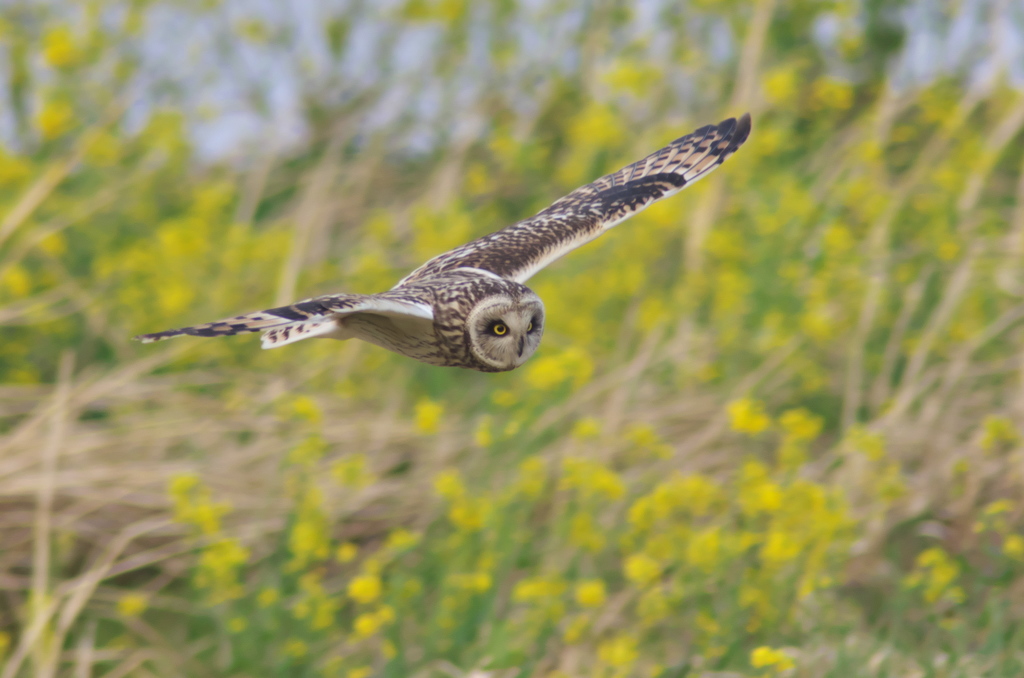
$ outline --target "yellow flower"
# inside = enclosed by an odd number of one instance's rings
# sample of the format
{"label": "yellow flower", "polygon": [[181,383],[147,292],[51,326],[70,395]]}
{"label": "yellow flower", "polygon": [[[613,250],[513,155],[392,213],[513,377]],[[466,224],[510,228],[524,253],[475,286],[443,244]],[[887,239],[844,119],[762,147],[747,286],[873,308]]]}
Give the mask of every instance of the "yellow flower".
{"label": "yellow flower", "polygon": [[345,542],[340,545],[336,551],[335,557],[337,561],[344,564],[352,561],[357,557],[359,549],[353,542]]}
{"label": "yellow flower", "polygon": [[595,439],[600,436],[601,430],[600,422],[593,418],[588,417],[576,421],[571,432],[571,437],[581,440]]}
{"label": "yellow flower", "polygon": [[257,603],[262,609],[270,606],[277,602],[280,598],[280,592],[274,588],[265,588],[257,595]]}
{"label": "yellow flower", "polygon": [[547,355],[533,359],[527,368],[526,381],[530,387],[540,390],[552,390],[570,380],[576,389],[589,381],[594,369],[592,361],[581,348],[574,347],[555,355]]}
{"label": "yellow flower", "polygon": [[597,552],[604,548],[606,541],[604,533],[595,526],[592,516],[588,513],[579,513],[572,517],[570,525],[569,544],[591,552]]}
{"label": "yellow flower", "polygon": [[585,614],[581,614],[572,618],[567,625],[563,633],[563,640],[568,644],[572,644],[579,641],[590,626],[590,620]]}
{"label": "yellow flower", "polygon": [[294,658],[300,658],[306,655],[308,651],[308,645],[303,641],[298,639],[292,638],[285,643],[284,650],[285,654]]}
{"label": "yellow flower", "polygon": [[627,635],[621,635],[601,643],[598,648],[598,656],[601,661],[611,666],[620,668],[629,666],[639,658],[636,639]]}
{"label": "yellow flower", "polygon": [[848,433],[846,439],[847,444],[854,449],[862,453],[873,461],[879,461],[885,454],[885,442],[884,438],[881,434],[870,431],[860,426],[854,426]]}
{"label": "yellow flower", "polygon": [[45,140],[54,139],[62,135],[71,128],[74,120],[74,110],[67,102],[59,101],[47,101],[43,106],[36,118],[36,124]]}
{"label": "yellow flower", "polygon": [[547,482],[547,465],[545,460],[537,455],[526,459],[520,463],[518,477],[512,490],[531,498],[537,497],[542,493]]}
{"label": "yellow flower", "polygon": [[483,528],[491,513],[491,504],[487,499],[482,497],[473,499],[469,498],[460,499],[453,503],[448,513],[449,520],[459,529],[469,532],[479,531]]}
{"label": "yellow flower", "polygon": [[763,406],[760,402],[749,398],[741,398],[728,404],[727,409],[730,419],[730,426],[735,431],[752,435],[756,435],[771,427],[771,420],[764,411]]}
{"label": "yellow flower", "polygon": [[206,547],[200,556],[196,576],[196,582],[199,587],[208,589],[210,602],[214,604],[241,597],[244,592],[239,581],[239,570],[248,560],[250,553],[236,538],[224,538]]}
{"label": "yellow flower", "polygon": [[722,547],[721,542],[721,529],[717,526],[712,526],[699,531],[693,534],[686,547],[686,559],[689,564],[710,573],[720,564]]}
{"label": "yellow flower", "polygon": [[639,553],[629,556],[626,560],[624,566],[625,575],[628,580],[640,586],[645,586],[651,583],[660,577],[662,572],[662,566],[655,560],[649,556],[643,553]]}
{"label": "yellow flower", "polygon": [[331,475],[341,487],[362,488],[373,483],[373,475],[369,470],[366,455],[362,454],[352,454],[334,463],[331,468]]}
{"label": "yellow flower", "polygon": [[424,434],[435,434],[439,429],[444,410],[443,406],[438,402],[428,399],[421,399],[415,406],[414,411],[415,425],[418,431]]}
{"label": "yellow flower", "polygon": [[1008,417],[994,416],[987,416],[983,423],[983,435],[980,443],[983,450],[989,453],[999,445],[1005,443],[1016,443],[1020,437],[1013,422]]}
{"label": "yellow flower", "polygon": [[606,600],[606,590],[604,581],[597,579],[582,581],[575,587],[575,597],[576,601],[581,607],[590,608],[602,606]]}
{"label": "yellow flower", "polygon": [[662,73],[658,68],[650,64],[645,64],[632,59],[618,59],[610,70],[602,75],[601,80],[615,91],[630,93],[638,97],[645,97],[654,85],[662,78]]}
{"label": "yellow flower", "polygon": [[460,589],[481,593],[485,592],[490,589],[493,583],[491,575],[485,572],[477,572],[466,574],[455,574],[450,576],[450,580],[453,586]]}
{"label": "yellow flower", "polygon": [[238,616],[230,619],[228,623],[228,629],[233,633],[240,633],[244,631],[248,628],[248,620],[244,617]]}
{"label": "yellow flower", "polygon": [[602,496],[607,499],[612,500],[620,498],[625,492],[625,487],[618,475],[613,471],[596,462],[578,458],[566,458],[562,464],[563,476],[559,485],[560,489],[577,489],[582,497],[586,499]]}
{"label": "yellow flower", "polygon": [[520,580],[513,590],[512,599],[517,602],[528,602],[545,601],[562,595],[566,587],[565,583],[558,579],[543,577],[534,577]]}
{"label": "yellow flower", "polygon": [[313,398],[304,395],[298,396],[283,404],[280,409],[280,413],[283,417],[308,421],[312,423],[319,423],[322,419],[322,412],[318,404]]}
{"label": "yellow flower", "polygon": [[661,587],[653,587],[642,595],[637,605],[637,612],[645,624],[651,625],[656,624],[669,616],[671,612],[671,607],[668,599]]}
{"label": "yellow flower", "polygon": [[380,629],[394,621],[396,615],[392,607],[386,605],[373,612],[361,613],[355,620],[353,626],[353,631],[357,638],[367,638],[376,634]]}
{"label": "yellow flower", "polygon": [[795,663],[791,657],[783,651],[766,646],[760,646],[752,651],[750,661],[751,665],[755,668],[769,668],[778,672],[789,670],[795,667]]}
{"label": "yellow flower", "polygon": [[952,240],[947,240],[940,243],[936,251],[938,258],[944,261],[951,261],[958,255],[961,249],[960,244]]}
{"label": "yellow flower", "polygon": [[1003,553],[1012,559],[1024,561],[1024,537],[1017,534],[1013,534],[1006,537],[1003,546]]}
{"label": "yellow flower", "polygon": [[366,604],[371,602],[379,598],[382,592],[382,583],[380,578],[375,575],[366,574],[355,577],[351,580],[348,586],[348,596],[359,603]]}
{"label": "yellow flower", "polygon": [[768,566],[778,566],[795,559],[800,555],[802,543],[791,534],[780,530],[771,530],[768,534],[760,553],[762,561]]}
{"label": "yellow flower", "polygon": [[910,588],[922,588],[922,595],[926,602],[933,603],[944,601],[954,604],[962,603],[966,595],[962,588],[956,584],[960,574],[960,567],[944,550],[938,547],[934,547],[921,552],[917,557],[914,570],[904,580],[904,585]]}
{"label": "yellow flower", "polygon": [[346,678],[368,678],[373,673],[373,669],[368,666],[363,666],[350,669],[346,672]]}
{"label": "yellow flower", "polygon": [[136,617],[143,613],[148,607],[148,597],[142,594],[136,593],[129,593],[124,595],[118,600],[117,607],[118,613],[125,617]]}
{"label": "yellow flower", "polygon": [[493,444],[493,437],[491,425],[492,424],[491,417],[485,415],[479,422],[474,432],[474,442],[477,446],[486,448]]}
{"label": "yellow flower", "polygon": [[785,411],[779,418],[779,423],[788,438],[798,441],[809,441],[815,439],[822,430],[824,422],[822,418],[815,415],[803,408],[799,408]]}
{"label": "yellow flower", "polygon": [[458,470],[453,469],[439,473],[434,480],[434,487],[437,494],[449,501],[454,501],[460,499],[465,496],[466,490],[460,474]]}
{"label": "yellow flower", "polygon": [[76,45],[73,33],[67,26],[61,26],[49,30],[43,37],[43,58],[49,65],[58,68],[74,65],[80,58],[81,52]]}
{"label": "yellow flower", "polygon": [[327,449],[327,445],[325,441],[317,435],[312,435],[307,437],[297,445],[289,452],[288,459],[290,463],[309,468],[313,467],[323,456]]}
{"label": "yellow flower", "polygon": [[767,73],[763,80],[763,85],[767,99],[774,105],[782,107],[789,107],[799,93],[800,77],[796,69],[789,67],[779,67]]}
{"label": "yellow flower", "polygon": [[812,103],[819,108],[832,108],[841,110],[849,108],[853,102],[853,87],[847,83],[831,79],[821,79],[812,84]]}
{"label": "yellow flower", "polygon": [[353,624],[353,632],[359,638],[367,638],[373,636],[381,628],[381,623],[376,614],[372,613],[363,613],[358,615]]}
{"label": "yellow flower", "polygon": [[389,533],[386,543],[386,548],[396,551],[408,550],[420,542],[420,536],[404,528],[398,528]]}

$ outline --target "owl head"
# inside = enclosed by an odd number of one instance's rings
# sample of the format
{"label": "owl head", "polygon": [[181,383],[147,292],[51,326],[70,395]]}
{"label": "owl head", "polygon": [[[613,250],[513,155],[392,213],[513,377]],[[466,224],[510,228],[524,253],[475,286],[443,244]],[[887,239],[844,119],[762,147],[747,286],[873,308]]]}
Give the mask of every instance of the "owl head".
{"label": "owl head", "polygon": [[473,356],[491,371],[497,372],[515,369],[531,357],[539,345],[544,329],[544,306],[539,297],[525,286],[516,285],[517,289],[510,292],[502,292],[486,296],[472,308],[467,320],[467,328],[470,350]]}

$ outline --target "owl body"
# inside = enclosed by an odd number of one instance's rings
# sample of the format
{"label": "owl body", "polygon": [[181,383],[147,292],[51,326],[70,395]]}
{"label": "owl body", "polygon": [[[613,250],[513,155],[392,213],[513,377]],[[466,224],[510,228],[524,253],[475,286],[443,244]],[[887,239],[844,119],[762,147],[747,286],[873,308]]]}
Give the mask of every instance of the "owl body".
{"label": "owl body", "polygon": [[[431,365],[467,368],[485,372],[498,372],[514,369],[531,356],[538,346],[543,332],[544,310],[539,297],[526,286],[472,269],[456,269],[451,271],[423,278],[381,295],[385,299],[398,292],[432,308],[433,320],[367,313],[356,313],[336,319],[338,328],[331,338],[356,338]],[[494,330],[504,328],[500,335]]]}
{"label": "owl body", "polygon": [[371,295],[347,294],[328,295],[219,321],[135,337],[145,343],[183,335],[218,336],[261,331],[263,348],[273,348],[309,338],[358,339],[431,365],[466,368],[484,372],[508,371],[520,366],[538,349],[545,322],[543,302],[523,283],[541,268],[601,234],[654,202],[675,193],[711,172],[742,145],[751,131],[749,114],[696,130],[643,159],[572,192],[534,216],[431,259],[386,292]]}

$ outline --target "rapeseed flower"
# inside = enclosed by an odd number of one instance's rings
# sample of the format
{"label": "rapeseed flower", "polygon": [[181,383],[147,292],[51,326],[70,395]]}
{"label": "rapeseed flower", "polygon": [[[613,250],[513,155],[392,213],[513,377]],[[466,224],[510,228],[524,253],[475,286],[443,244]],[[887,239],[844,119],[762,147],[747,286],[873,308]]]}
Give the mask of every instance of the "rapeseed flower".
{"label": "rapeseed flower", "polygon": [[920,553],[915,562],[915,568],[904,580],[904,585],[909,588],[920,589],[926,602],[933,603],[944,601],[954,604],[962,603],[966,596],[962,588],[956,583],[960,575],[960,567],[944,550],[938,547],[932,547]]}
{"label": "rapeseed flower", "polygon": [[1020,436],[1014,424],[1010,419],[1006,417],[990,415],[986,417],[982,425],[983,429],[983,433],[980,443],[983,450],[987,452],[991,452],[1001,444],[1012,444],[1020,441]]}
{"label": "rapeseed flower", "polygon": [[581,607],[588,608],[594,608],[602,606],[605,602],[607,597],[605,584],[603,580],[598,579],[584,580],[575,586],[574,596],[576,601]]}
{"label": "rapeseed flower", "polygon": [[779,418],[779,423],[787,438],[797,441],[809,441],[817,438],[823,428],[824,422],[822,418],[815,415],[803,408],[799,408],[785,411]]}
{"label": "rapeseed flower", "polygon": [[544,601],[562,596],[566,589],[566,583],[560,579],[549,577],[539,576],[521,580],[515,586],[512,593],[512,599],[517,602],[533,602]]}
{"label": "rapeseed flower", "polygon": [[422,536],[403,528],[397,528],[390,533],[386,541],[385,548],[394,551],[403,551],[411,548],[418,544]]}
{"label": "rapeseed flower", "polygon": [[521,494],[529,498],[539,497],[547,484],[548,478],[547,462],[541,457],[533,456],[522,461],[519,466],[517,478],[512,487],[512,493]]}
{"label": "rapeseed flower", "polygon": [[317,435],[307,437],[290,451],[288,455],[288,459],[289,463],[306,468],[312,468],[324,455],[327,449],[327,444],[321,437]]}
{"label": "rapeseed flower", "polygon": [[603,642],[598,647],[598,658],[607,665],[618,668],[625,668],[634,663],[639,657],[637,638],[630,635],[619,635]]}
{"label": "rapeseed flower", "polygon": [[139,593],[127,593],[119,598],[117,605],[118,614],[124,617],[135,617],[140,615],[147,609],[149,604],[148,597]]}
{"label": "rapeseed flower", "polygon": [[749,398],[741,398],[728,404],[727,409],[732,430],[754,436],[768,429],[772,424],[771,420],[764,411],[763,406],[760,402]]}
{"label": "rapeseed flower", "polygon": [[1013,560],[1024,561],[1024,536],[1017,534],[1010,534],[1004,540],[1002,550],[1005,555]]}
{"label": "rapeseed flower", "polygon": [[257,603],[262,609],[270,606],[277,602],[280,598],[280,591],[275,588],[265,588],[257,595]]}
{"label": "rapeseed flower", "polygon": [[452,504],[448,512],[448,519],[459,529],[468,532],[475,532],[483,529],[492,512],[492,506],[489,500],[483,497],[459,499]]}
{"label": "rapeseed flower", "polygon": [[421,399],[415,406],[414,410],[415,426],[420,433],[427,435],[437,433],[440,428],[440,424],[444,413],[444,409],[443,405],[435,401],[428,399]]}
{"label": "rapeseed flower", "polygon": [[568,458],[563,461],[562,468],[563,474],[559,484],[559,489],[574,489],[578,491],[583,499],[598,498],[613,500],[621,498],[625,491],[625,487],[618,475],[613,471],[597,462],[579,458]]}
{"label": "rapeseed flower", "polygon": [[466,495],[466,490],[458,470],[452,470],[442,471],[434,478],[434,487],[437,494],[449,501],[455,501],[462,498]]}
{"label": "rapeseed flower", "polygon": [[73,33],[68,26],[58,26],[47,31],[43,37],[43,57],[47,64],[56,68],[63,68],[75,65],[80,60],[82,53],[77,44]]}
{"label": "rapeseed flower", "polygon": [[656,586],[649,589],[641,596],[637,604],[637,613],[645,625],[652,626],[666,619],[671,613],[671,606],[670,601],[661,587]]}
{"label": "rapeseed flower", "polygon": [[474,443],[479,447],[486,448],[493,444],[494,440],[492,429],[492,420],[490,416],[485,416],[480,419],[474,433]]}
{"label": "rapeseed flower", "polygon": [[571,645],[579,641],[584,635],[590,627],[590,618],[585,614],[579,614],[570,619],[563,632],[563,638],[564,642]]}
{"label": "rapeseed flower", "polygon": [[761,646],[751,651],[750,662],[752,667],[757,668],[766,668],[776,672],[780,672],[789,670],[795,668],[795,663],[791,657],[784,651],[766,646]]}
{"label": "rapeseed flower", "polygon": [[601,427],[600,423],[597,419],[590,417],[586,417],[575,422],[571,432],[572,437],[579,440],[589,440],[598,438],[601,433]]}
{"label": "rapeseed flower", "polygon": [[578,513],[571,518],[569,534],[569,543],[574,546],[595,553],[603,549],[606,544],[606,539],[604,533],[596,527],[592,515],[588,513]]}
{"label": "rapeseed flower", "polygon": [[244,592],[239,579],[239,571],[248,561],[250,553],[236,538],[224,538],[203,549],[199,559],[196,577],[197,586],[208,590],[208,597],[211,605],[241,597]]}
{"label": "rapeseed flower", "polygon": [[382,582],[379,576],[369,574],[365,574],[356,577],[351,580],[347,588],[348,596],[359,604],[367,604],[376,600],[379,598],[383,590]]}
{"label": "rapeseed flower", "polygon": [[652,583],[661,576],[663,569],[662,565],[651,557],[644,553],[637,553],[628,557],[624,564],[624,573],[627,579],[637,585],[643,587]]}
{"label": "rapeseed flower", "polygon": [[284,647],[284,651],[287,656],[294,658],[300,658],[305,656],[308,652],[308,645],[304,641],[294,638],[286,640]]}
{"label": "rapeseed flower", "polygon": [[343,487],[358,488],[366,487],[373,483],[374,478],[368,467],[368,460],[365,454],[353,454],[340,459],[331,466],[330,472],[335,481]]}
{"label": "rapeseed flower", "polygon": [[801,78],[796,69],[791,66],[782,66],[769,71],[762,79],[762,84],[766,97],[773,105],[789,109],[798,95],[801,82]]}

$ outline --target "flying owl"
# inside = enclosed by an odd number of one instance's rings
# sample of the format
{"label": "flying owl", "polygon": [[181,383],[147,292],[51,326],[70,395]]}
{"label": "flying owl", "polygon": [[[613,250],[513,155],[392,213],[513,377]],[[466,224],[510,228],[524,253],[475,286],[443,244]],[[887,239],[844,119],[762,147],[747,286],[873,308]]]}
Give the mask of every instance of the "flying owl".
{"label": "flying owl", "polygon": [[543,302],[524,283],[540,269],[593,239],[657,201],[675,193],[715,170],[745,142],[751,130],[750,115],[697,129],[643,159],[573,191],[534,216],[435,257],[402,279],[390,290],[376,294],[339,294],[322,296],[279,307],[201,325],[142,335],[135,338],[146,343],[181,335],[208,337],[262,331],[262,348],[274,348],[309,338],[360,339],[430,365],[460,367],[486,372],[501,372],[518,368],[535,353],[544,332],[545,318]]}

